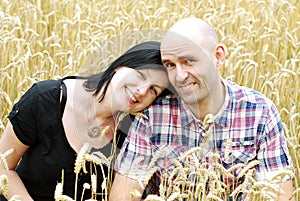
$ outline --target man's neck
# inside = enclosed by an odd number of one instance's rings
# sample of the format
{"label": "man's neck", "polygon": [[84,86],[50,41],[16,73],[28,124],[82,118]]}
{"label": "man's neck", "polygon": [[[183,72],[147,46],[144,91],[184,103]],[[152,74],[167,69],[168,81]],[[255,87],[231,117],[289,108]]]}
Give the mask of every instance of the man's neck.
{"label": "man's neck", "polygon": [[211,114],[215,115],[216,114],[220,111],[223,105],[225,100],[226,92],[225,86],[222,80],[220,80],[220,82],[212,93],[206,98],[198,102],[197,104],[191,105],[188,106],[195,117],[200,120],[203,121],[206,116],[206,115]]}

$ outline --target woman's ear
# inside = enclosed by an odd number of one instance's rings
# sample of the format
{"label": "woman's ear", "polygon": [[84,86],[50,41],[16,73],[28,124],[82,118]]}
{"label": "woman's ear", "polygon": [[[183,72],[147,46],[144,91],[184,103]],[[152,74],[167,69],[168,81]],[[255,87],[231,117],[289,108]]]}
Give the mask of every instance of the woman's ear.
{"label": "woman's ear", "polygon": [[218,69],[219,68],[223,66],[225,62],[226,52],[226,47],[222,44],[218,44],[216,47],[215,54],[217,60],[216,64]]}

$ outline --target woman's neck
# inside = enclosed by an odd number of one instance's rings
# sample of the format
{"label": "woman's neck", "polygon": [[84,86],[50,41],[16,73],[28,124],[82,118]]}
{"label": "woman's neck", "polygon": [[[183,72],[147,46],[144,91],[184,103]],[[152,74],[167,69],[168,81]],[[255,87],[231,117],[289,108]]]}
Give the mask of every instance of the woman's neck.
{"label": "woman's neck", "polygon": [[74,91],[73,110],[74,112],[75,126],[78,126],[77,130],[78,136],[82,144],[89,143],[91,147],[100,148],[104,146],[111,141],[114,135],[115,125],[114,117],[109,103],[105,98],[99,103],[99,96],[94,96],[92,92],[86,91],[82,85],[79,86],[82,86],[77,88]]}

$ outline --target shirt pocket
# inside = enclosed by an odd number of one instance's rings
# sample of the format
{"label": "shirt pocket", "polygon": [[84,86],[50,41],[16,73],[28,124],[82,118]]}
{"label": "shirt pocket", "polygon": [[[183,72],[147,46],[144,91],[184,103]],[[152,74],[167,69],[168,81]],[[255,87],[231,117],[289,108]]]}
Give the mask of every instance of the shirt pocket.
{"label": "shirt pocket", "polygon": [[227,166],[231,166],[234,164],[242,163],[246,164],[250,162],[251,161],[256,159],[256,150],[255,141],[253,140],[245,140],[243,141],[232,142],[231,145],[231,146],[228,151],[224,150],[221,154],[223,163],[225,163],[225,167]]}
{"label": "shirt pocket", "polygon": [[175,166],[176,162],[174,161],[177,161],[183,156],[185,152],[189,150],[189,148],[188,146],[178,145],[162,145],[158,146],[152,146],[152,158],[151,163],[156,165],[154,166],[160,170],[165,170],[172,171],[176,165]]}

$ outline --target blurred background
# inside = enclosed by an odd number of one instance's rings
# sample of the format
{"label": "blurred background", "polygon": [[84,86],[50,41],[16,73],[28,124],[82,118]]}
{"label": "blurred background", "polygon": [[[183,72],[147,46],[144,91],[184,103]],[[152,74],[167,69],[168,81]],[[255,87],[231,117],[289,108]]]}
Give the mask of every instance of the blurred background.
{"label": "blurred background", "polygon": [[187,17],[194,16],[203,19],[215,27],[221,42],[226,45],[228,54],[225,67],[220,72],[225,78],[255,89],[263,93],[275,103],[283,120],[285,133],[294,163],[296,176],[294,180],[295,192],[297,196],[296,200],[300,200],[299,182],[300,160],[300,53],[300,0],[237,0],[233,1],[219,0],[147,0],[21,0],[1,0],[0,7],[0,98],[1,105],[0,120],[0,137],[7,122],[7,116],[13,105],[28,88],[35,82],[46,79],[55,79],[68,75],[84,75],[97,72],[107,67],[110,62],[130,47],[145,40],[160,40],[167,29],[178,20]]}

